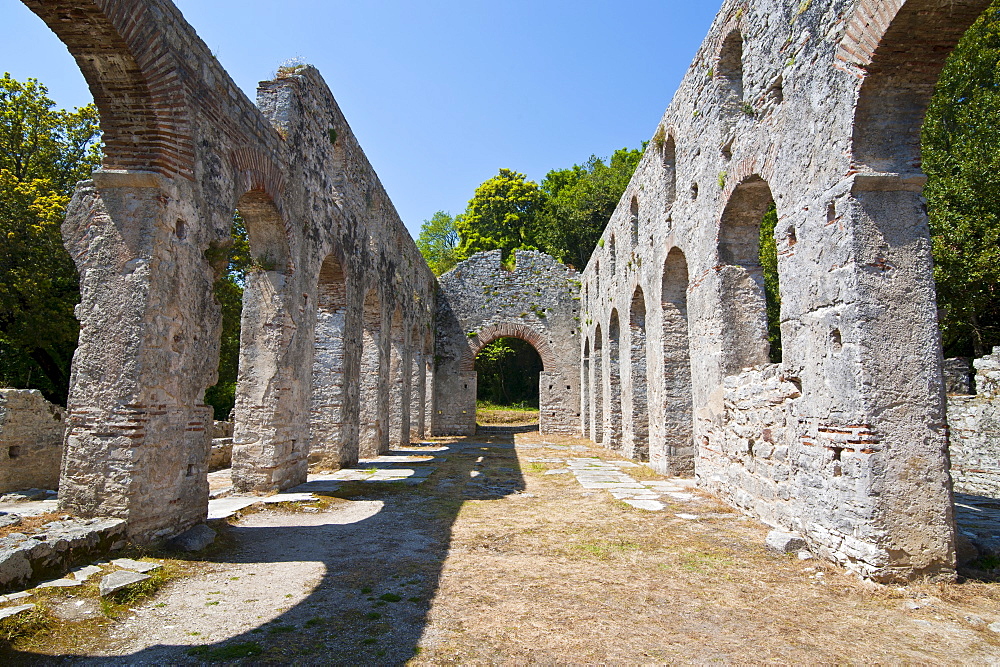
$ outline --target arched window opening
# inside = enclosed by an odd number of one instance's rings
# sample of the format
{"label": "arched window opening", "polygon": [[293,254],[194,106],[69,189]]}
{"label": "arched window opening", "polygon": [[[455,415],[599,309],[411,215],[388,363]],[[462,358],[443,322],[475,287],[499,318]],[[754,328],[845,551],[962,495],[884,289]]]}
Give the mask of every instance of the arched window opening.
{"label": "arched window opening", "polygon": [[347,313],[346,280],[342,265],[337,256],[332,253],[324,260],[320,270],[317,289],[311,426],[310,461],[328,461],[347,464],[352,461],[342,459],[341,446],[347,438],[344,429],[345,420],[344,412],[346,380],[345,376],[344,335]]}
{"label": "arched window opening", "polygon": [[[771,228],[770,240],[761,241],[765,218],[774,208],[774,200],[767,183],[758,176],[751,176],[738,185],[724,211],[720,226],[718,251],[721,268],[724,330],[723,365],[727,375],[735,374],[746,367],[780,360],[780,327],[779,320],[780,304],[768,311],[767,292],[764,264],[769,266],[768,272],[773,275],[773,299],[779,304],[776,254],[773,258],[773,218],[767,218]],[[768,334],[772,330],[776,332],[773,348]],[[775,316],[773,324],[768,321],[769,312]]]}
{"label": "arched window opening", "polygon": [[638,247],[639,239],[639,203],[637,197],[633,196],[631,200],[630,211],[631,246],[634,249]]}
{"label": "arched window opening", "polygon": [[648,460],[649,448],[649,419],[647,399],[648,395],[647,360],[646,303],[641,287],[637,287],[632,298],[629,317],[629,365],[631,389],[629,419],[629,429],[630,441],[626,452],[629,456],[642,460]]}
{"label": "arched window opening", "polygon": [[690,474],[694,468],[692,393],[687,301],[688,273],[686,258],[681,250],[673,248],[669,252],[663,268],[661,291],[663,362],[663,382],[662,439],[650,444],[650,459],[652,467],[663,474]]}
{"label": "arched window opening", "polygon": [[665,197],[668,205],[673,204],[676,199],[676,185],[677,181],[676,166],[676,145],[674,137],[671,135],[666,138],[663,149],[662,163],[664,171],[664,177]]}
{"label": "arched window opening", "polygon": [[542,359],[538,352],[530,343],[515,337],[501,337],[485,345],[476,356],[475,369],[478,374],[477,391],[477,424],[484,426],[521,426],[539,424],[540,376],[543,369]]}
{"label": "arched window opening", "polygon": [[726,36],[721,47],[715,73],[715,77],[723,97],[723,105],[734,111],[739,109],[744,97],[743,64],[743,39],[739,30],[734,30]]}

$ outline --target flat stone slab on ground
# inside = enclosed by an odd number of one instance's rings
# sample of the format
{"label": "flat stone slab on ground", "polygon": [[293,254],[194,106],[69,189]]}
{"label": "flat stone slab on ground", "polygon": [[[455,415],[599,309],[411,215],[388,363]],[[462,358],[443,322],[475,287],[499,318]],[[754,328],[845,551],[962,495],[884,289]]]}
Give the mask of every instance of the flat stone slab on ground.
{"label": "flat stone slab on ground", "polygon": [[82,580],[69,579],[61,578],[63,579],[52,580],[40,584],[35,587],[41,589],[46,588],[64,588],[77,587],[83,584]]}
{"label": "flat stone slab on ground", "polygon": [[76,568],[70,571],[76,580],[81,581],[87,581],[90,577],[102,572],[102,568],[92,565]]}
{"label": "flat stone slab on ground", "polygon": [[666,508],[663,503],[656,500],[638,499],[624,499],[623,502],[634,507],[650,511],[661,511]]}
{"label": "flat stone slab on ground", "polygon": [[111,564],[120,568],[142,573],[146,573],[159,568],[163,566],[158,563],[144,562],[126,558],[125,558],[111,560]]}
{"label": "flat stone slab on ground", "polygon": [[8,618],[35,608],[36,604],[26,604],[0,609],[0,620]]}
{"label": "flat stone slab on ground", "polygon": [[[199,551],[213,543],[216,536],[216,532],[205,524],[201,523],[196,525],[171,539],[168,543],[168,547],[177,550],[191,552]],[[139,572],[144,572],[149,570],[138,569]],[[141,566],[146,564],[140,563]]]}
{"label": "flat stone slab on ground", "polygon": [[207,519],[221,519],[226,518],[247,507],[259,501],[259,498],[245,497],[235,497],[234,496],[210,500],[209,505]]}
{"label": "flat stone slab on ground", "polygon": [[102,578],[99,586],[102,597],[113,593],[123,589],[128,586],[151,578],[149,575],[139,573],[126,570],[118,570],[107,575]]}

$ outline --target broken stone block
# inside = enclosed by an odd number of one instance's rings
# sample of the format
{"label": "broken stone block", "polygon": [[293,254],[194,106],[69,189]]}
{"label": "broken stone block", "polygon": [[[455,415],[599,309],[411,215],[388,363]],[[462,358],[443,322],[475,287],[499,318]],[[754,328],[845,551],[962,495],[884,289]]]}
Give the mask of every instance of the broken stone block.
{"label": "broken stone block", "polygon": [[36,604],[26,604],[7,608],[0,609],[0,621],[28,611],[35,608]]}
{"label": "broken stone block", "polygon": [[151,578],[151,576],[127,570],[118,570],[103,577],[100,582],[99,587],[101,596],[106,596],[123,589],[128,586]]}
{"label": "broken stone block", "polygon": [[85,581],[95,574],[99,574],[102,570],[101,568],[93,565],[82,567],[71,570],[71,573],[77,581]]}
{"label": "broken stone block", "polygon": [[770,551],[781,554],[794,553],[807,548],[806,541],[796,534],[776,530],[772,530],[768,535],[765,542],[766,546]]}
{"label": "broken stone block", "polygon": [[63,579],[57,579],[39,584],[36,588],[65,588],[81,586],[83,582],[79,580]]}
{"label": "broken stone block", "polygon": [[195,526],[171,539],[167,544],[168,549],[192,552],[201,550],[213,543],[216,536],[216,532],[203,523]]}
{"label": "broken stone block", "polygon": [[0,515],[0,528],[19,525],[22,521],[21,516],[15,513],[5,513]]}
{"label": "broken stone block", "polygon": [[146,573],[161,567],[161,564],[157,563],[143,562],[127,558],[119,558],[111,561],[112,565],[125,569],[141,573]]}

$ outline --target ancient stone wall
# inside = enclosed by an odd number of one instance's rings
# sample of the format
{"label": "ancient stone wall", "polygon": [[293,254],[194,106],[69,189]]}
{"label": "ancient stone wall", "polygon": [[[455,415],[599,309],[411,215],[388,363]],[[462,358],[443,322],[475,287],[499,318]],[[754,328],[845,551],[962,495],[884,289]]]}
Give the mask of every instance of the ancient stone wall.
{"label": "ancient stone wall", "polygon": [[[304,481],[312,440],[319,457],[346,464],[357,459],[360,414],[376,424],[379,450],[389,446],[390,323],[397,323],[406,345],[426,350],[426,338],[414,342],[406,332],[431,330],[434,278],[420,256],[324,82],[312,67],[287,68],[258,89],[258,109],[238,88],[169,0],[89,0],[84,2],[24,0],[68,47],[89,82],[100,112],[106,147],[103,168],[79,186],[67,213],[63,236],[81,274],[80,343],[74,360],[60,492],[61,507],[83,516],[114,516],[127,519],[129,538],[144,542],[179,532],[206,517],[211,411],[203,402],[204,390],[216,381],[220,317],[212,283],[224,268],[234,210],[245,220],[256,268],[247,278],[234,430],[234,485],[243,491],[286,488]],[[376,378],[370,392],[359,392],[362,307],[368,294],[375,294],[377,365],[364,376]],[[317,335],[320,340],[319,364],[313,368]]]}
{"label": "ancient stone wall", "polygon": [[34,488],[47,489],[56,489],[58,484],[64,432],[64,413],[61,408],[50,403],[36,390],[0,389],[0,493]]}
{"label": "ancient stone wall", "polygon": [[[983,0],[831,0],[807,3],[789,0],[726,1],[672,102],[657,126],[640,164],[583,275],[584,334],[581,341],[583,432],[608,447],[649,461],[660,472],[695,473],[701,485],[773,525],[801,531],[813,550],[877,579],[954,574],[954,533],[947,467],[943,382],[926,212],[920,193],[925,178],[919,169],[919,127],[946,55],[987,3]],[[758,234],[762,216],[776,206],[782,360],[771,365]]]}
{"label": "ancient stone wall", "polygon": [[948,395],[947,410],[950,438],[951,474],[955,491],[965,493],[1000,498],[1000,346],[990,355],[974,360],[973,364],[976,370],[976,395]]}
{"label": "ancient stone wall", "polygon": [[579,376],[577,352],[579,329],[579,274],[544,253],[515,250],[515,267],[511,272],[501,265],[501,250],[475,254],[441,277],[437,303],[435,352],[436,356],[435,406],[432,429],[435,434],[475,434],[477,375],[475,369],[475,357],[486,344],[503,337],[518,337],[532,345],[541,357],[543,368],[540,378],[540,432],[545,433],[574,433],[579,431]]}

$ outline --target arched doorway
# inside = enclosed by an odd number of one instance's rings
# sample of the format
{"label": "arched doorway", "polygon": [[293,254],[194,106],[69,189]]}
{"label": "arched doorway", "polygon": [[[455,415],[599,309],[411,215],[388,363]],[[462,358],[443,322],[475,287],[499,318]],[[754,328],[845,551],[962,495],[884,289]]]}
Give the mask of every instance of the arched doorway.
{"label": "arched doorway", "polygon": [[544,368],[540,355],[531,344],[516,337],[500,337],[482,347],[476,357],[477,385],[477,407],[476,420],[477,426],[525,426],[538,424],[540,400],[540,377]]}

